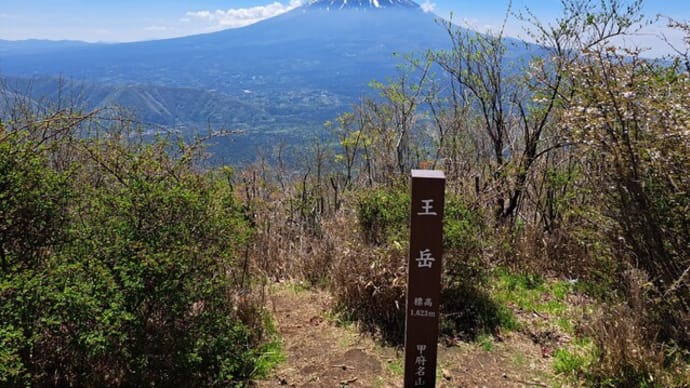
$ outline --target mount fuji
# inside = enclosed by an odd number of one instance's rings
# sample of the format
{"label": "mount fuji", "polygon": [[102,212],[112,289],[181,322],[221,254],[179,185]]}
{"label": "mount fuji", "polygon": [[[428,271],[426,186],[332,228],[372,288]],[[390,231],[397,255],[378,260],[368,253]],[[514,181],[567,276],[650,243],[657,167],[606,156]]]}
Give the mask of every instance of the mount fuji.
{"label": "mount fuji", "polygon": [[382,81],[396,74],[396,67],[403,61],[395,55],[449,47],[449,35],[432,14],[424,12],[418,4],[410,0],[316,0],[281,15],[245,27],[180,38],[119,44],[58,45],[40,50],[13,50],[7,41],[0,45],[0,75],[20,79],[20,84],[28,78],[33,78],[32,94],[54,92],[55,76],[86,83],[84,100],[89,108],[115,104],[130,108],[146,123],[174,127],[183,131],[191,127],[203,128],[209,125],[245,130],[248,136],[238,142],[244,146],[276,141],[277,136],[286,136],[289,143],[303,141],[305,130],[317,130],[324,122],[349,109],[367,90],[372,79]]}
{"label": "mount fuji", "polygon": [[397,7],[401,7],[413,9],[419,8],[419,5],[413,1],[409,0],[318,0],[320,1],[315,1],[309,4],[308,7],[315,8],[337,9],[356,8],[364,9],[368,8],[379,9],[383,9]]}
{"label": "mount fuji", "polygon": [[246,27],[181,38],[130,43],[68,47],[29,53],[13,53],[11,48],[0,51],[0,72],[5,75],[56,75],[104,83],[152,83],[160,86],[193,87],[216,90],[232,95],[241,95],[246,89],[258,92],[280,86],[281,90],[294,89],[299,86],[349,94],[365,85],[375,78],[380,79],[392,75],[396,62],[392,53],[406,53],[448,46],[448,35],[435,21],[435,16],[425,12],[412,0],[317,0],[278,16]]}

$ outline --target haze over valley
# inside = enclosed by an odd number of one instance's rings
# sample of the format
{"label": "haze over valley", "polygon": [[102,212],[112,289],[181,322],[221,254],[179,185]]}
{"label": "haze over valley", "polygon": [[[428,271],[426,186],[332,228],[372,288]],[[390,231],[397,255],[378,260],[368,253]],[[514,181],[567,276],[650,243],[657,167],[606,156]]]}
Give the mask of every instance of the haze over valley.
{"label": "haze over valley", "polygon": [[[439,19],[410,0],[348,1],[323,0],[307,4],[275,17],[245,27],[180,38],[119,44],[91,44],[73,41],[0,41],[0,74],[7,77],[7,87],[36,99],[64,96],[66,91],[59,91],[58,84],[77,90],[85,110],[115,105],[128,109],[145,127],[171,129],[185,134],[205,132],[209,127],[218,130],[241,131],[242,135],[223,140],[221,146],[214,149],[226,161],[252,160],[257,147],[268,148],[278,142],[302,143],[312,137],[318,137],[324,123],[351,109],[363,95],[373,94],[369,84],[374,80],[384,82],[397,76],[397,67],[406,63],[405,55],[450,47],[450,37]],[[526,56],[525,45],[513,44],[507,57],[511,59]]]}

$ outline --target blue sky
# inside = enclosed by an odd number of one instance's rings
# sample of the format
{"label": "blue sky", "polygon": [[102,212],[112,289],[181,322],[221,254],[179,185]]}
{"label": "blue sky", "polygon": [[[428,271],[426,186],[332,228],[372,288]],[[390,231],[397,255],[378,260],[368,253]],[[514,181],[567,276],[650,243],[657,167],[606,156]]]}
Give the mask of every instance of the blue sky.
{"label": "blue sky", "polygon": [[[14,40],[34,38],[59,40],[64,39],[92,41],[119,42],[165,38],[213,31],[221,29],[239,27],[286,11],[308,0],[199,0],[192,1],[172,0],[1,0],[0,5],[0,39]],[[416,0],[428,11],[444,17],[453,12],[455,21],[481,31],[497,28],[503,19],[509,0],[480,1],[476,0]],[[682,20],[690,20],[690,7],[687,0],[645,0],[645,13],[650,16],[660,14]],[[551,20],[560,14],[560,0],[513,0],[513,10],[519,10],[529,7],[543,20]],[[655,48],[655,54],[666,51],[654,34],[664,33],[675,43],[682,45],[682,35],[666,29],[661,22],[636,37],[634,43],[647,47]],[[516,21],[510,21],[507,30],[510,36],[525,37],[521,27]]]}

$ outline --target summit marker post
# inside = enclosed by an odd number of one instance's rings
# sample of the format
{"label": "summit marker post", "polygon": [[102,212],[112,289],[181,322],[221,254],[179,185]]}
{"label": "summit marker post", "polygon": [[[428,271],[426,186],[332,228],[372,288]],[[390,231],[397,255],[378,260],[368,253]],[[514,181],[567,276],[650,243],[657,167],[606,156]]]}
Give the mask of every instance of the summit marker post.
{"label": "summit marker post", "polygon": [[410,248],[408,267],[408,283],[406,305],[405,338],[405,369],[404,388],[423,387],[434,387],[436,379],[437,351],[439,319],[440,284],[442,265],[442,224],[444,212],[445,175],[442,171],[424,170],[412,170],[411,205]]}

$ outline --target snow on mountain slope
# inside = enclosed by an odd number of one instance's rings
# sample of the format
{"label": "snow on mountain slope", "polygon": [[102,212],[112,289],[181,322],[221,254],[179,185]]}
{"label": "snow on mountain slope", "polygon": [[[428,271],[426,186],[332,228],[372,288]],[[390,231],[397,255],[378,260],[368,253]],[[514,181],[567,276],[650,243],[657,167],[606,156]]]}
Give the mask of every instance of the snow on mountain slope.
{"label": "snow on mountain slope", "polygon": [[379,9],[402,8],[415,9],[420,8],[418,4],[410,0],[317,0],[307,5],[308,8],[315,8],[331,10],[354,9]]}

